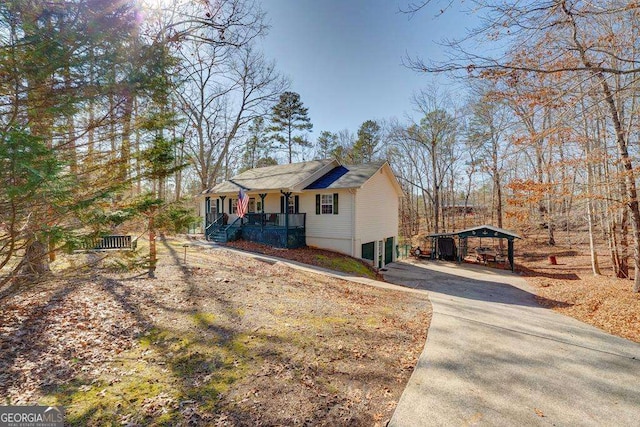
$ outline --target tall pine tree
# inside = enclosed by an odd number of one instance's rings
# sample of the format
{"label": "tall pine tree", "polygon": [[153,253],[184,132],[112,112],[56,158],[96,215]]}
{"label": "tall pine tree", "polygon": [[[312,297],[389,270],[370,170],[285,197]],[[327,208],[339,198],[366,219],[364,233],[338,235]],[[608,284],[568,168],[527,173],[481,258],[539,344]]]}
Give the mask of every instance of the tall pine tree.
{"label": "tall pine tree", "polygon": [[325,159],[331,157],[338,146],[338,135],[334,133],[327,131],[322,131],[318,137],[316,142],[317,148],[316,157],[320,159]]}
{"label": "tall pine tree", "polygon": [[269,146],[269,142],[263,117],[259,116],[259,117],[254,118],[251,124],[248,128],[249,135],[245,144],[242,156],[242,162],[241,171],[255,168],[260,160],[268,157]]}
{"label": "tall pine tree", "polygon": [[273,108],[271,117],[272,125],[269,130],[272,132],[272,138],[283,146],[287,150],[289,163],[293,163],[294,146],[308,147],[310,144],[301,132],[310,131],[313,127],[308,116],[308,110],[301,101],[298,93],[286,91],[281,95],[279,101]]}
{"label": "tall pine tree", "polygon": [[376,121],[370,120],[366,120],[360,127],[357,133],[357,139],[354,144],[352,150],[352,161],[356,164],[371,162],[374,158],[381,140],[381,128]]}
{"label": "tall pine tree", "polygon": [[0,105],[0,143],[3,147],[7,175],[3,174],[2,209],[0,213],[0,224],[12,230],[8,235],[0,228],[0,258],[13,257],[20,260],[10,277],[18,275],[36,276],[49,271],[48,262],[63,242],[73,240],[77,232],[84,232],[89,208],[112,195],[119,185],[111,179],[110,167],[100,170],[82,167],[82,156],[91,154],[92,148],[89,140],[85,151],[83,135],[89,135],[92,130],[116,121],[118,112],[113,109],[102,109],[101,120],[87,120],[83,115],[86,106],[95,100],[100,101],[98,92],[114,91],[114,85],[101,79],[110,63],[105,47],[115,45],[122,41],[136,24],[136,11],[124,4],[116,6],[105,0],[80,0],[73,2],[37,2],[24,0],[0,3],[0,27],[4,28],[0,69],[0,84],[3,101]]}

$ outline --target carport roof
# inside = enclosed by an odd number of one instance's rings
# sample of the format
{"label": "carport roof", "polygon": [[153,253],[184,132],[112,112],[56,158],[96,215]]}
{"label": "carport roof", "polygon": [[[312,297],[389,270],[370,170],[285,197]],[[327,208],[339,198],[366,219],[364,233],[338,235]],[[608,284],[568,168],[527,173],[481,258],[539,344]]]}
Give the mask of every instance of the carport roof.
{"label": "carport roof", "polygon": [[474,237],[487,238],[505,238],[513,241],[515,238],[522,239],[522,237],[508,230],[489,225],[478,226],[455,232],[431,234],[427,237],[450,237],[457,236],[460,238]]}

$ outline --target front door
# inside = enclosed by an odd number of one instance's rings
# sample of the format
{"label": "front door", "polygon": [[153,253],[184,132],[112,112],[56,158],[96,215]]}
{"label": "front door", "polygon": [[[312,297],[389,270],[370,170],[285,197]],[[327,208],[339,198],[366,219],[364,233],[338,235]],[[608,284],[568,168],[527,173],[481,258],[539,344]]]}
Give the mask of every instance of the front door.
{"label": "front door", "polygon": [[385,265],[390,263],[393,262],[393,253],[394,241],[393,236],[389,238],[385,239],[385,250],[384,261]]}

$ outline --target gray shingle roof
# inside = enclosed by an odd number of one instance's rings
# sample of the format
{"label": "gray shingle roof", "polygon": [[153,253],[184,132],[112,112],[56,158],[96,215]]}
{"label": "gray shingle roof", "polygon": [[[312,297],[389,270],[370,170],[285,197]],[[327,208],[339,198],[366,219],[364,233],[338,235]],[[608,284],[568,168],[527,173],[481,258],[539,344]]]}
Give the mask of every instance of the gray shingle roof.
{"label": "gray shingle roof", "polygon": [[246,190],[267,190],[292,189],[308,180],[317,178],[314,176],[332,164],[339,165],[335,160],[325,159],[298,163],[270,166],[248,170],[237,175],[232,178],[217,185],[204,193],[226,193],[237,192],[240,185]]}
{"label": "gray shingle roof", "polygon": [[300,191],[304,189],[336,189],[359,188],[366,182],[384,165],[384,161],[358,165],[349,165],[341,166],[336,160],[324,159],[298,163],[270,166],[248,170],[237,175],[232,178],[217,185],[202,194],[236,193],[240,187],[248,191],[268,191],[279,190]]}

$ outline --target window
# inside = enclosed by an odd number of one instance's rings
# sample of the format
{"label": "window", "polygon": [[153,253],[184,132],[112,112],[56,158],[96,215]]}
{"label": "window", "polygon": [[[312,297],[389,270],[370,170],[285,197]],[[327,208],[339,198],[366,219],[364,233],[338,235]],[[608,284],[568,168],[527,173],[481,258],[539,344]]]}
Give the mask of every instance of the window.
{"label": "window", "polygon": [[325,214],[331,214],[338,215],[338,192],[333,194],[316,194],[316,215]]}
{"label": "window", "polygon": [[262,210],[262,200],[258,200],[257,202],[256,200],[256,212],[260,212],[261,214]]}
{"label": "window", "polygon": [[333,195],[329,194],[324,194],[322,195],[321,196],[321,213],[324,214],[333,214]]}
{"label": "window", "polygon": [[291,195],[289,198],[288,203],[285,211],[285,202],[286,198],[283,196],[280,197],[280,213],[287,213],[292,214],[299,213],[299,195]]}
{"label": "window", "polygon": [[255,213],[256,211],[256,200],[255,198],[251,198],[249,199],[248,208],[248,212],[251,213]]}
{"label": "window", "polygon": [[370,242],[362,244],[361,248],[362,252],[361,258],[373,261],[374,260],[375,242]]}
{"label": "window", "polygon": [[231,208],[230,211],[231,214],[237,214],[237,209],[238,199],[230,199]]}

